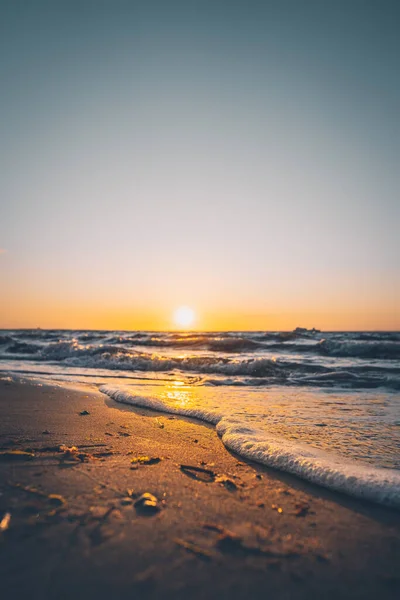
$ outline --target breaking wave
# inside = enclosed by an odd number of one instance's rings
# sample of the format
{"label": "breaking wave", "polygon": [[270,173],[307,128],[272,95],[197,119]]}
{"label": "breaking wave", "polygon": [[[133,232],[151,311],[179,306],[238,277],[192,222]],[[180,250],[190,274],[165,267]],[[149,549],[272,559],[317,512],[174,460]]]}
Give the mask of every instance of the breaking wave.
{"label": "breaking wave", "polygon": [[325,339],[319,343],[319,351],[323,354],[336,357],[349,357],[388,360],[400,359],[400,341],[384,341],[373,339],[365,341],[352,340],[350,341],[341,341]]}
{"label": "breaking wave", "polygon": [[[301,385],[325,387],[332,386],[366,389],[384,386],[392,390],[400,390],[400,366],[396,359],[400,354],[400,343],[386,333],[368,340],[355,339],[352,334],[316,339],[318,334],[300,336],[297,342],[292,339],[299,334],[285,334],[284,341],[275,341],[284,334],[238,334],[228,333],[223,335],[197,334],[162,334],[115,332],[71,332],[45,332],[9,332],[0,336],[0,360],[13,359],[87,369],[106,369],[112,371],[166,372],[177,371],[210,377],[204,383],[211,385]],[[270,340],[259,341],[268,335]],[[52,338],[57,334],[57,340]]]}

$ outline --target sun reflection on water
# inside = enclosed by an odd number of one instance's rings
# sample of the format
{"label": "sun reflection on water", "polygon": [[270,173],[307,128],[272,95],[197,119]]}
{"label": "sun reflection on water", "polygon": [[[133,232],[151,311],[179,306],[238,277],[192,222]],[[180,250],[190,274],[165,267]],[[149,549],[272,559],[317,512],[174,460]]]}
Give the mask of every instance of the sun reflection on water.
{"label": "sun reflection on water", "polygon": [[161,393],[162,397],[173,403],[175,406],[183,408],[193,407],[197,404],[195,403],[194,398],[193,388],[183,381],[181,380],[174,380],[166,384],[164,389]]}

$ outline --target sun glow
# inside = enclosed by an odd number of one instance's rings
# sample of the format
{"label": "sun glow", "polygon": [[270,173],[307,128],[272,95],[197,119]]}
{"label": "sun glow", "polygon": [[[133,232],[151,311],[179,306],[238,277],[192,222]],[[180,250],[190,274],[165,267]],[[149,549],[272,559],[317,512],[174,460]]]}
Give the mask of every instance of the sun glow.
{"label": "sun glow", "polygon": [[195,318],[195,312],[190,308],[186,306],[182,306],[176,309],[174,313],[173,318],[175,325],[180,326],[178,327],[187,328],[194,324]]}

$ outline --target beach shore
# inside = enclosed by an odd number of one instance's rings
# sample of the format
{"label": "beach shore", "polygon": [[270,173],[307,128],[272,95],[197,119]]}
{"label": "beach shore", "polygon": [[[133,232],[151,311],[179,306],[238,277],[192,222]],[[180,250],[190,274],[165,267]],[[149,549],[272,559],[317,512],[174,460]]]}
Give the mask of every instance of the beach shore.
{"label": "beach shore", "polygon": [[[80,389],[17,381],[4,376],[0,381],[0,528],[0,575],[4,598],[58,599],[147,598],[275,598],[398,598],[400,591],[400,513],[335,494],[295,478],[246,461],[225,449],[212,426],[196,421],[119,404],[89,386]],[[155,497],[146,501],[145,492]]]}

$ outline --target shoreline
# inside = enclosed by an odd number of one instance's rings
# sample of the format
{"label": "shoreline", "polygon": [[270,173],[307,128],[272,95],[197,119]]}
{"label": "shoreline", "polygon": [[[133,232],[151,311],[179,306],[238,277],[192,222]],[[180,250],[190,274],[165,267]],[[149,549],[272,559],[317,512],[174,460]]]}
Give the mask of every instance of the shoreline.
{"label": "shoreline", "polygon": [[[5,589],[15,589],[14,598],[119,598],[136,591],[144,598],[264,598],[268,594],[275,598],[307,598],[311,596],[329,598],[395,598],[400,590],[398,563],[400,555],[400,515],[396,511],[327,491],[292,476],[246,460],[225,448],[211,425],[195,420],[117,403],[91,386],[52,385],[10,381],[0,378],[0,444],[3,452],[24,451],[35,456],[16,459],[5,455],[0,462],[0,520],[7,511],[11,516],[9,527],[0,534],[1,576]],[[156,497],[157,511],[145,513],[135,504],[146,491]],[[66,460],[60,446],[77,447],[82,458]]]}
{"label": "shoreline", "polygon": [[99,385],[99,391],[116,401],[129,406],[147,408],[161,413],[193,418],[201,422],[213,425],[224,446],[242,458],[294,476],[324,488],[352,497],[396,509],[400,509],[400,472],[395,470],[371,466],[346,459],[337,454],[331,453],[315,448],[310,444],[279,439],[243,424],[240,420],[205,410],[169,405],[155,396],[135,395],[128,387],[107,385]]}

